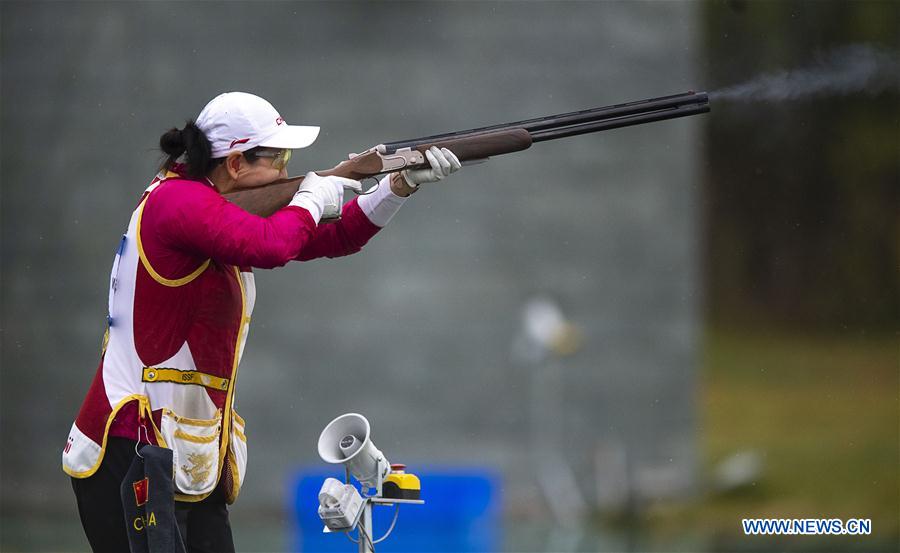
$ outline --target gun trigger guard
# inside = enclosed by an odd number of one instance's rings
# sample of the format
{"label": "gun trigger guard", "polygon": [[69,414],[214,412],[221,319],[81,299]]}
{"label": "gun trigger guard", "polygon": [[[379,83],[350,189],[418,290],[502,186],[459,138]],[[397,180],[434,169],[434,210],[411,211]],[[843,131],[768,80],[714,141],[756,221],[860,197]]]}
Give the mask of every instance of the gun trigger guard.
{"label": "gun trigger guard", "polygon": [[361,196],[368,195],[373,193],[377,190],[380,183],[379,179],[375,176],[369,176],[362,179],[367,180],[371,179],[375,181],[375,184],[367,190],[358,192],[354,191],[357,196]]}

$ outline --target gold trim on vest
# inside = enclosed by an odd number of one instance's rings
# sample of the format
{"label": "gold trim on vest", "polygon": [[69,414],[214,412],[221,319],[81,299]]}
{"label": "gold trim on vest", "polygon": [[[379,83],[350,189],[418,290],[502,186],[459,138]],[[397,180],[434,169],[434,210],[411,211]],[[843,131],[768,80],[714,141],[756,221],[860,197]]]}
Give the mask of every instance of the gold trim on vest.
{"label": "gold trim on vest", "polygon": [[144,251],[141,238],[141,224],[143,211],[150,194],[149,192],[141,202],[138,208],[135,232],[139,259],[142,264],[153,279],[157,282],[165,286],[172,287],[179,287],[188,284],[197,278],[206,270],[210,263],[210,259],[205,260],[200,266],[191,273],[181,278],[175,279],[169,279],[159,274],[152,266]]}
{"label": "gold trim on vest", "polygon": [[217,390],[223,391],[227,391],[230,383],[229,379],[210,375],[199,371],[187,370],[181,370],[176,368],[158,367],[144,367],[142,373],[142,382],[168,382],[189,385],[198,385]]}

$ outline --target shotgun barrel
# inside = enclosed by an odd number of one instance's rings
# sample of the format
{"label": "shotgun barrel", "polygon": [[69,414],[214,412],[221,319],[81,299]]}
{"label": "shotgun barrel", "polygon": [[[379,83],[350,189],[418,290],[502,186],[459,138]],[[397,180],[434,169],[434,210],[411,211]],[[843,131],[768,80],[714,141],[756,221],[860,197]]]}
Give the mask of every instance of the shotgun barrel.
{"label": "shotgun barrel", "polygon": [[550,140],[605,130],[704,113],[710,111],[707,93],[690,91],[685,93],[559,114],[447,133],[438,134],[415,139],[384,143],[387,154],[405,148],[417,149],[421,145],[447,141],[475,135],[514,129],[522,129],[530,133],[533,142]]}

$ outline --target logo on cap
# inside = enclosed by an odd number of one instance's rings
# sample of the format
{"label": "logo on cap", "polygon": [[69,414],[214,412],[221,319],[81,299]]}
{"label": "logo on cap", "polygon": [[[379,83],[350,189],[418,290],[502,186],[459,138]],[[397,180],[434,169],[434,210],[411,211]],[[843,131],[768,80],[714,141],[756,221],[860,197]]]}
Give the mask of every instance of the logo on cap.
{"label": "logo on cap", "polygon": [[277,117],[275,121],[276,123],[276,125],[280,125],[286,122],[285,121],[281,116]]}
{"label": "logo on cap", "polygon": [[236,139],[231,142],[230,147],[231,148],[238,144],[243,144],[248,142],[250,138],[244,138],[242,139]]}

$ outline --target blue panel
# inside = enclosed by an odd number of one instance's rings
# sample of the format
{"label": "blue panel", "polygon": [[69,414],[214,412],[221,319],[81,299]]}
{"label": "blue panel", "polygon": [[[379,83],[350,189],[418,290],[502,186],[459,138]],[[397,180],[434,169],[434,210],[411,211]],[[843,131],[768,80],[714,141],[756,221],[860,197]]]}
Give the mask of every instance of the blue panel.
{"label": "blue panel", "polygon": [[[497,473],[489,469],[466,467],[427,467],[421,470],[409,469],[421,479],[423,505],[402,505],[400,509],[398,521],[391,535],[383,542],[376,545],[377,553],[406,552],[496,552],[502,547],[499,489],[500,481]],[[292,476],[290,497],[293,525],[290,542],[293,552],[354,552],[358,547],[343,535],[336,533],[326,534],[322,532],[323,525],[317,514],[318,492],[324,480],[330,476],[343,481],[343,472],[318,467],[299,471]],[[374,539],[380,538],[390,525],[394,512],[394,506],[374,506]]]}

